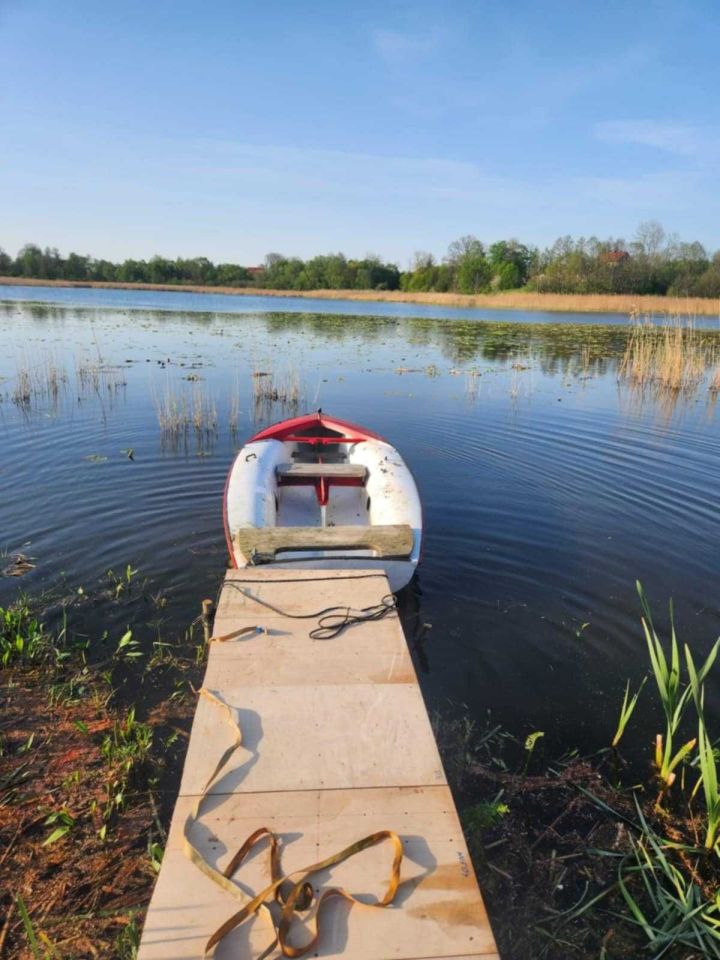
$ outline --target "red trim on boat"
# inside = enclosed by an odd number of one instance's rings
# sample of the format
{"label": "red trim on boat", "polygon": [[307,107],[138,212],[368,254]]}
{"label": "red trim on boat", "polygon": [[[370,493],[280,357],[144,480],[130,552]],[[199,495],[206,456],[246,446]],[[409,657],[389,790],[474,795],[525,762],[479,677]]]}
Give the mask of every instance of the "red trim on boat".
{"label": "red trim on boat", "polygon": [[[251,437],[249,442],[268,439],[275,439],[283,441],[326,443],[360,442],[364,440],[373,439],[385,441],[384,437],[374,432],[350,422],[335,418],[322,413],[316,413],[286,420],[264,429]],[[335,437],[299,436],[299,432],[314,427],[324,427],[338,432],[341,436]]]}

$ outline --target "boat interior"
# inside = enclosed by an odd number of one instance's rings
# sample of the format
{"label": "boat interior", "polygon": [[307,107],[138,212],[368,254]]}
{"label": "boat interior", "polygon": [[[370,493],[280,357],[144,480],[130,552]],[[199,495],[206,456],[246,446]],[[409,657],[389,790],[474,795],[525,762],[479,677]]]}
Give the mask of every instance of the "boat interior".
{"label": "boat interior", "polygon": [[291,462],[276,467],[277,493],[277,526],[339,526],[368,525],[370,504],[366,489],[367,470],[365,466],[349,462],[349,451],[354,438],[350,438],[319,423],[307,428],[294,436],[285,438],[283,442],[290,447]]}

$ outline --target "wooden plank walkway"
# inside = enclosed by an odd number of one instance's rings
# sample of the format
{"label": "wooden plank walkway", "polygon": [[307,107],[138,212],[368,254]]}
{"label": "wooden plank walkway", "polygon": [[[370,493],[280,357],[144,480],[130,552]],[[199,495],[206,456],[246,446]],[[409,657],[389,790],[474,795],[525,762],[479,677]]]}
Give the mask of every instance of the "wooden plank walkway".
{"label": "wooden plank walkway", "polygon": [[[252,625],[265,629],[247,638],[211,643],[204,687],[235,709],[244,742],[207,794],[190,839],[208,863],[221,871],[252,832],[263,826],[281,835],[283,874],[317,862],[375,831],[393,830],[402,840],[401,883],[393,903],[384,909],[332,899],[322,907],[320,941],[309,956],[350,960],[498,960],[495,944],[398,617],[394,611],[380,621],[353,625],[333,639],[309,639],[317,620],[281,616],[252,599],[262,599],[288,614],[302,614],[337,605],[369,607],[390,593],[386,578],[375,571],[285,571],[258,568],[228,571],[216,613],[214,633],[218,637]],[[199,960],[210,935],[240,908],[238,902],[188,859],[183,848],[184,825],[223,752],[233,744],[233,732],[215,701],[200,696],[163,864],[146,918],[138,960]],[[317,890],[338,885],[370,902],[385,894],[393,852],[383,844],[367,849],[312,879]],[[214,958],[256,960],[273,940],[266,912],[235,927],[214,949]],[[251,897],[269,884],[266,852],[253,853],[232,878]],[[298,921],[290,939],[296,946],[311,938]]]}

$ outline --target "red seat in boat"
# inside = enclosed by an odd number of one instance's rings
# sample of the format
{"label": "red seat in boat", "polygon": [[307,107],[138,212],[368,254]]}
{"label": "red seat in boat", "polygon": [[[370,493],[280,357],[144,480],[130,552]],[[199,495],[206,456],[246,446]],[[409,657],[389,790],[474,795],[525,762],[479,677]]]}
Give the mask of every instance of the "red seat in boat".
{"label": "red seat in boat", "polygon": [[360,464],[338,463],[295,463],[279,465],[276,469],[276,474],[278,486],[314,486],[320,505],[327,505],[331,486],[347,486],[364,487],[367,477],[367,468]]}

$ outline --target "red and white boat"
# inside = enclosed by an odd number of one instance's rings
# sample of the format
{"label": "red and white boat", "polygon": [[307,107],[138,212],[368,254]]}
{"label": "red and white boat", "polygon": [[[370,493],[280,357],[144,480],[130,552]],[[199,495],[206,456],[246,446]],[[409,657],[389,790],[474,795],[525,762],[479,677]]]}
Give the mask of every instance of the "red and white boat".
{"label": "red and white boat", "polygon": [[311,568],[315,569],[378,568],[386,572],[393,592],[405,586],[413,576],[421,554],[422,512],[418,491],[411,472],[396,449],[379,434],[320,412],[315,414],[289,419],[260,431],[239,451],[228,475],[225,492],[224,521],[231,566],[239,568],[266,563],[282,569]]}

